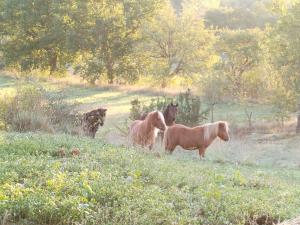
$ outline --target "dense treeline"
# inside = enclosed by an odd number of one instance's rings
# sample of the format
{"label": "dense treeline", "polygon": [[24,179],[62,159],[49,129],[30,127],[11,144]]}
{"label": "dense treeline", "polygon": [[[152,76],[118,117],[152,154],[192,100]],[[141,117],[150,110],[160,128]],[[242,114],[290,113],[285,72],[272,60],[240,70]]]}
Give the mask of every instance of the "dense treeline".
{"label": "dense treeline", "polygon": [[279,119],[283,122],[291,112],[296,112],[300,93],[300,50],[300,2],[275,0],[255,1],[221,0],[217,1],[181,0],[170,1],[166,0],[99,0],[54,1],[46,0],[0,0],[0,61],[8,69],[13,68],[22,71],[41,70],[52,75],[57,73],[61,74],[71,68],[89,82],[94,83],[98,80],[106,80],[110,83],[133,83],[143,76],[151,76],[160,81],[162,87],[168,85],[168,80],[175,77],[190,78],[207,98],[212,106],[222,100],[230,98],[245,105],[245,112],[251,117],[251,112],[247,111],[249,105],[255,101],[272,103]]}

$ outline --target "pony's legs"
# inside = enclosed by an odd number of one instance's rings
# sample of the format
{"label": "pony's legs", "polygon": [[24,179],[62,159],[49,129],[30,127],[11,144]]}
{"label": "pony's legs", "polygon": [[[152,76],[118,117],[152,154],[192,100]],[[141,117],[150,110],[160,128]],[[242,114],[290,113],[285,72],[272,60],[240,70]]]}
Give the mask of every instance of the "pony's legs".
{"label": "pony's legs", "polygon": [[207,149],[203,148],[199,148],[199,153],[200,159],[203,159],[205,156],[205,150]]}
{"label": "pony's legs", "polygon": [[161,145],[163,145],[164,137],[164,132],[160,132],[159,137],[160,135],[160,139]]}
{"label": "pony's legs", "polygon": [[177,146],[172,146],[168,145],[170,146],[165,146],[165,151],[169,153],[170,154],[172,154],[176,147]]}
{"label": "pony's legs", "polygon": [[149,145],[149,150],[152,150],[153,148],[153,144]]}

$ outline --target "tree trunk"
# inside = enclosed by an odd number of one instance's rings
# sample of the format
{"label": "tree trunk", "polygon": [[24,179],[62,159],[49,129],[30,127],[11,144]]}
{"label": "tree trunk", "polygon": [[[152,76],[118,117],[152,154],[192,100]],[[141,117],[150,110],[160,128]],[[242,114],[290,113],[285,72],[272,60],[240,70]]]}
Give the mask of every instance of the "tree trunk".
{"label": "tree trunk", "polygon": [[297,118],[297,122],[296,133],[298,133],[299,135],[300,131],[300,112],[299,110]]}
{"label": "tree trunk", "polygon": [[54,53],[53,54],[50,58],[49,62],[50,66],[50,75],[54,73],[57,69],[57,55],[58,54]]}
{"label": "tree trunk", "polygon": [[108,82],[109,84],[113,84],[114,80],[113,66],[112,65],[108,63],[106,67],[107,67],[107,74]]}

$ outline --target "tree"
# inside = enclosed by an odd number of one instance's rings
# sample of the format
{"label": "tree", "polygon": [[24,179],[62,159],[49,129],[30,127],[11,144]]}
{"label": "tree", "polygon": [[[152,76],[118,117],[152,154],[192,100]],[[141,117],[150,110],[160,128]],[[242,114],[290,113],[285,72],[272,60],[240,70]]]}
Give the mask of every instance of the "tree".
{"label": "tree", "polygon": [[216,49],[221,59],[218,65],[217,63],[217,68],[221,70],[227,78],[228,82],[229,88],[234,97],[239,98],[240,95],[243,95],[247,88],[246,76],[248,72],[254,69],[259,64],[261,55],[261,50],[259,44],[259,36],[260,34],[258,30],[228,31],[230,30],[221,32],[219,39],[216,45]]}
{"label": "tree", "polygon": [[69,1],[63,0],[59,1],[43,0],[2,0],[0,7],[0,12],[1,18],[0,22],[1,47],[0,51],[3,52],[6,64],[10,66],[14,66],[24,70],[39,69],[48,70],[52,73],[58,70],[65,70],[67,62],[71,61],[73,55],[68,51],[66,43],[69,29],[72,25],[69,16],[69,12],[72,11],[72,5]]}
{"label": "tree", "polygon": [[[269,42],[268,40],[270,58],[271,62],[277,70],[281,75],[283,84],[286,89],[291,93],[294,99],[298,99],[298,102],[300,102],[300,25],[300,2],[293,5],[288,11],[284,11],[281,17],[276,25],[274,29],[269,32]],[[297,132],[300,132],[300,115],[298,115],[297,120]],[[296,111],[297,107],[296,100],[294,106],[291,111]]]}
{"label": "tree", "polygon": [[219,40],[216,45],[216,50],[220,56],[220,62],[216,65],[216,69],[220,71],[226,79],[226,91],[232,99],[242,104],[247,118],[250,131],[252,128],[252,121],[253,113],[250,109],[253,101],[259,94],[263,87],[259,73],[258,67],[260,63],[261,59],[262,50],[260,46],[260,30],[239,30],[235,31],[229,30],[222,31],[219,36]]}
{"label": "tree", "polygon": [[224,94],[224,90],[226,86],[226,81],[225,81],[223,76],[218,71],[214,71],[212,72],[207,74],[207,76],[202,76],[199,86],[203,85],[203,92],[205,99],[207,102],[210,110],[211,118],[211,122],[214,122],[214,112],[216,105],[220,103]]}
{"label": "tree", "polygon": [[[147,0],[143,1],[135,0],[113,1],[107,1],[103,0],[103,2],[93,1],[90,0],[87,4],[87,13],[90,18],[87,25],[92,24],[91,28],[87,32],[89,39],[88,43],[82,43],[84,50],[82,56],[83,63],[80,67],[80,71],[83,77],[93,83],[102,76],[106,74],[109,83],[113,83],[116,77],[124,74],[127,81],[136,80],[141,65],[140,60],[141,54],[134,48],[139,44],[142,39],[140,32],[140,27],[143,22],[148,19],[151,18],[155,10],[159,5],[159,1]],[[81,21],[78,21],[80,30],[86,29],[80,25]],[[99,11],[94,11],[93,8],[99,9]]]}
{"label": "tree", "polygon": [[252,9],[246,8],[226,8],[228,7],[223,8],[211,9],[206,12],[205,16],[206,26],[209,27],[219,28],[225,29],[223,28],[234,29],[251,29],[259,27],[260,28],[264,28],[267,23],[272,23],[275,21],[275,17],[270,14],[264,6],[257,4],[255,8],[250,8]]}
{"label": "tree", "polygon": [[181,14],[177,15],[170,3],[166,2],[165,4],[150,23],[146,24],[144,28],[144,33],[146,40],[144,45],[144,49],[152,60],[152,66],[149,73],[154,74],[162,80],[165,87],[167,79],[179,74],[186,76],[203,71],[205,70],[207,60],[209,59],[214,39],[213,33],[205,29],[203,21],[199,16],[197,12],[200,5],[193,1],[184,2]]}

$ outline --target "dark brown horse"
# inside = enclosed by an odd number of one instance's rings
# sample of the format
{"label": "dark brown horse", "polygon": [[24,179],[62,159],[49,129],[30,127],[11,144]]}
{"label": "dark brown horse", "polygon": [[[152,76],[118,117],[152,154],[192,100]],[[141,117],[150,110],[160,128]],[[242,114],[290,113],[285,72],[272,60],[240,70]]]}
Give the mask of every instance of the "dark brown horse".
{"label": "dark brown horse", "polygon": [[95,135],[99,127],[104,125],[104,119],[105,121],[106,113],[107,109],[102,108],[98,108],[100,109],[93,110],[84,114],[82,120],[82,128],[85,135],[90,137],[95,138]]}
{"label": "dark brown horse", "polygon": [[[176,117],[177,112],[178,104],[176,104],[170,103],[172,104],[168,104],[166,108],[163,112],[163,117],[164,115],[165,122],[167,126],[171,126],[174,125]],[[144,113],[140,116],[139,120],[144,120],[148,114],[149,113]]]}

